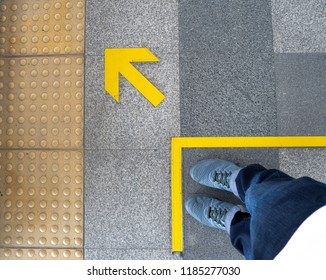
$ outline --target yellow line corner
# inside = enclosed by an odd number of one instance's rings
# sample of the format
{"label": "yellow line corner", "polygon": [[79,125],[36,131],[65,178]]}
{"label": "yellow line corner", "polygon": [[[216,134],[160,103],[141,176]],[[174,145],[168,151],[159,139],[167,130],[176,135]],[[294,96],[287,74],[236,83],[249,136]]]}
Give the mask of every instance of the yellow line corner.
{"label": "yellow line corner", "polygon": [[171,139],[171,207],[172,247],[172,252],[183,252],[183,214],[182,191],[182,149],[187,148],[275,148],[286,147],[290,148],[301,147],[326,147],[326,136],[279,136],[257,137],[251,137],[175,137]]}

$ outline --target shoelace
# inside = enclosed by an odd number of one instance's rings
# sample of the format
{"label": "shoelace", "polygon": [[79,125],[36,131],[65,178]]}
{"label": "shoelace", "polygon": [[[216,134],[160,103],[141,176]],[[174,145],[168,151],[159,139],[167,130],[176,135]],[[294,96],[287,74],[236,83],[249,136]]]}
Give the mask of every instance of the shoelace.
{"label": "shoelace", "polygon": [[229,177],[231,176],[232,172],[226,172],[228,171],[220,172],[215,171],[215,173],[213,177],[213,181],[217,181],[216,182],[225,186],[229,188],[230,187],[229,184]]}
{"label": "shoelace", "polygon": [[222,226],[225,226],[225,217],[227,213],[227,209],[217,208],[213,207],[209,207],[208,212],[208,219],[210,219],[218,224]]}

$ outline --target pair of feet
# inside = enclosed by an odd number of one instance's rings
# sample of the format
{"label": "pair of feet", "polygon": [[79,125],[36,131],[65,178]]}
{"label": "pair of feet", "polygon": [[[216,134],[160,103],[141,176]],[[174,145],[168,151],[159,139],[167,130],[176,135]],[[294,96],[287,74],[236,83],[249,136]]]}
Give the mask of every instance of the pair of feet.
{"label": "pair of feet", "polygon": [[[230,222],[237,211],[245,211],[244,207],[219,200],[210,196],[200,195],[194,195],[187,199],[185,206],[189,214],[198,221],[205,225],[218,229],[229,231]],[[192,179],[201,184],[210,187],[231,192],[238,196],[235,180],[241,168],[233,163],[227,161],[216,159],[211,159],[209,160],[205,160],[198,163],[191,168],[190,173]]]}

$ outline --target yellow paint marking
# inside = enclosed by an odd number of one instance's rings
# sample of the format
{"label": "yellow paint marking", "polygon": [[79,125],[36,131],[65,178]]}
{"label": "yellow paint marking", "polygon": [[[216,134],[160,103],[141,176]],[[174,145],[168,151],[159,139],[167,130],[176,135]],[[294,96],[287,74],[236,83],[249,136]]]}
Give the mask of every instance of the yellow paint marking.
{"label": "yellow paint marking", "polygon": [[182,141],[178,138],[172,138],[171,153],[171,176],[172,180],[171,193],[172,199],[171,203],[172,211],[172,252],[182,252],[183,227],[182,226],[182,177],[181,173],[182,169],[182,148],[180,144]]}
{"label": "yellow paint marking", "polygon": [[105,90],[118,102],[120,102],[119,85],[119,74],[123,75],[151,104],[156,107],[162,102],[165,97],[151,82],[134,67],[131,63],[136,62],[159,62],[158,58],[146,48],[126,48],[124,49],[105,49]]}
{"label": "yellow paint marking", "polygon": [[326,147],[326,136],[278,136],[274,137],[182,137],[172,138],[171,143],[171,196],[172,218],[172,252],[183,252],[183,215],[182,192],[182,149],[187,148],[275,148],[286,147],[290,148],[301,147]]}

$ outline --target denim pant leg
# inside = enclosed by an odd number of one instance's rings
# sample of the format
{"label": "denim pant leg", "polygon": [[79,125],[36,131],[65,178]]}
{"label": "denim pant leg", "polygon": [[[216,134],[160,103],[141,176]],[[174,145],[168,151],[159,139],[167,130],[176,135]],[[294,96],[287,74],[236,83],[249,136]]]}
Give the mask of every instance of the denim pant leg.
{"label": "denim pant leg", "polygon": [[237,212],[232,220],[230,230],[230,236],[233,246],[248,259],[274,259],[278,253],[282,250],[294,233],[304,220],[321,207],[326,205],[326,185],[307,177],[295,179],[278,170],[273,169],[268,170],[259,165],[251,165],[242,169],[236,179],[236,183],[240,198],[244,201],[249,213]]}

